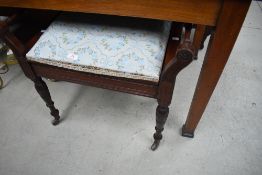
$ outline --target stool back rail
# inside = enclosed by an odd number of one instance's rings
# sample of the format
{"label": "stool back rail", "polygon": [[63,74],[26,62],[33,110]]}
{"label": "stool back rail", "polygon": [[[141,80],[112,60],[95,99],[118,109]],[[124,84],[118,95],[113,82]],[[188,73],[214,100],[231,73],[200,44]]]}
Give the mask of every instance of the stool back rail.
{"label": "stool back rail", "polygon": [[[195,48],[200,48],[203,33],[205,25],[199,30],[197,29],[194,35],[195,37],[191,37],[192,33],[192,25],[190,24],[179,23],[173,22],[168,42],[164,61],[159,83],[143,80],[138,80],[102,75],[98,75],[91,73],[76,71],[44,64],[31,61],[28,61],[25,55],[30,50],[41,35],[41,28],[36,32],[27,31],[31,36],[26,42],[19,40],[15,33],[10,30],[11,26],[16,23],[17,16],[22,16],[20,15],[13,15],[4,22],[0,22],[0,38],[12,49],[25,75],[34,82],[36,90],[44,101],[49,109],[51,114],[54,118],[53,125],[58,125],[60,117],[59,112],[55,107],[48,88],[46,84],[42,79],[42,77],[93,86],[143,96],[149,97],[157,99],[158,103],[156,111],[156,123],[154,137],[154,142],[151,147],[152,151],[157,149],[162,138],[162,133],[167,118],[175,84],[176,77],[181,70],[191,63],[196,56],[196,52]],[[47,21],[51,21],[56,16],[52,14]]]}

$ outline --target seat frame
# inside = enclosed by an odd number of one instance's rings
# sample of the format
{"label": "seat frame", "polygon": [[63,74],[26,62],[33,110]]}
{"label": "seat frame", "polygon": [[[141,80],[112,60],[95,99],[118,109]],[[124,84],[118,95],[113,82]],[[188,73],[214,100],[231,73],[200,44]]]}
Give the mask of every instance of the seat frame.
{"label": "seat frame", "polygon": [[196,31],[192,32],[192,24],[188,24],[173,22],[167,46],[162,70],[160,75],[160,79],[158,83],[144,80],[139,80],[95,74],[91,73],[76,71],[35,62],[27,60],[26,54],[42,35],[40,31],[32,36],[26,43],[19,40],[14,33],[10,32],[10,27],[17,17],[19,17],[19,12],[18,14],[12,15],[4,22],[0,22],[0,37],[13,51],[25,75],[34,82],[35,88],[50,110],[51,115],[54,116],[53,125],[58,125],[60,117],[59,112],[55,107],[48,88],[46,84],[42,79],[42,77],[52,79],[66,81],[91,86],[123,92],[157,99],[158,105],[156,109],[156,123],[154,136],[154,142],[151,147],[152,151],[157,149],[162,138],[162,132],[169,113],[169,105],[171,104],[176,78],[179,72],[191,63],[197,56],[197,50],[200,48],[205,29],[205,26],[200,25],[196,27]]}

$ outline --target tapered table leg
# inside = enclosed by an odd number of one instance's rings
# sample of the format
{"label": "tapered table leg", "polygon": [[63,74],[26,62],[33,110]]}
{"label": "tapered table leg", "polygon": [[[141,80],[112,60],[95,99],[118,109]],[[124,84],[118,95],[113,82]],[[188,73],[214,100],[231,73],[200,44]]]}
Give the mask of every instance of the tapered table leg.
{"label": "tapered table leg", "polygon": [[219,17],[216,29],[211,38],[207,53],[204,61],[195,92],[188,115],[185,123],[182,129],[182,136],[189,137],[194,137],[194,132],[200,120],[207,105],[212,94],[221,75],[223,70],[232,50],[241,28],[247,12],[250,5],[251,0],[228,0],[224,2],[222,7],[220,17]]}

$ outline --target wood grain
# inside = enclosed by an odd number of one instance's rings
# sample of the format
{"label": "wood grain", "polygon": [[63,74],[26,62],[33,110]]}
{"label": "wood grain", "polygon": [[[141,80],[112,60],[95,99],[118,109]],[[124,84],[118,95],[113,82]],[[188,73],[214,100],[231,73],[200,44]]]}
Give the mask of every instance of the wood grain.
{"label": "wood grain", "polygon": [[30,62],[37,76],[58,80],[64,81],[81,84],[91,86],[123,92],[147,97],[156,98],[158,86],[154,85],[150,82],[140,81],[141,82],[130,79],[100,75],[89,73],[76,71],[62,68],[43,64],[34,62]]}
{"label": "wood grain", "polygon": [[190,109],[187,119],[182,131],[182,135],[188,137],[194,137],[194,132],[203,114],[211,96],[221,75],[236,41],[241,28],[250,5],[251,0],[225,0],[218,23],[215,31],[211,38],[211,39],[198,81],[197,85]]}
{"label": "wood grain", "polygon": [[216,23],[217,19],[221,6],[221,0],[154,0],[90,0],[47,0],[43,1],[35,0],[0,0],[0,7],[18,7],[22,8],[45,9],[67,11],[107,14],[125,16],[130,16],[166,20],[199,24],[202,24],[214,26]]}

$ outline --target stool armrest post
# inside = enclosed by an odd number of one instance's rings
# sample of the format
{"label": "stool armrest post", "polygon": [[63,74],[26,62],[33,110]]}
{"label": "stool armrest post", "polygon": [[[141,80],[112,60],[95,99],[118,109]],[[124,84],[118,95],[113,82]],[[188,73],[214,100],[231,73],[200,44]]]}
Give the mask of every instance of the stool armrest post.
{"label": "stool armrest post", "polygon": [[[163,81],[167,81],[169,82],[174,81],[178,73],[189,64],[193,61],[195,54],[197,53],[195,48],[194,43],[190,38],[191,34],[192,26],[191,24],[184,24],[185,28],[185,32],[184,33],[182,32],[180,37],[179,35],[180,43],[176,49],[176,53],[175,55],[164,67],[160,78],[160,82]],[[193,58],[192,56],[193,54]]]}
{"label": "stool armrest post", "polygon": [[177,49],[175,56],[167,63],[163,69],[160,79],[157,99],[158,101],[158,105],[156,111],[156,123],[155,130],[156,130],[153,136],[154,140],[154,141],[151,147],[151,150],[155,151],[158,147],[162,138],[162,134],[169,112],[169,106],[171,103],[176,77],[180,71],[192,62],[195,56],[195,50],[193,44],[194,43],[190,40],[192,25],[186,24],[185,27],[185,32],[183,37],[180,37],[181,42]]}

